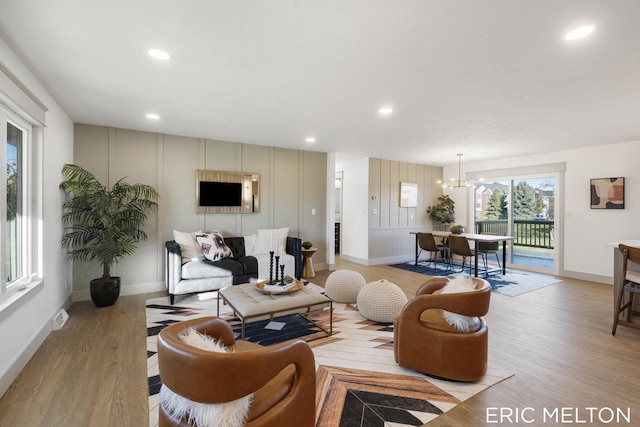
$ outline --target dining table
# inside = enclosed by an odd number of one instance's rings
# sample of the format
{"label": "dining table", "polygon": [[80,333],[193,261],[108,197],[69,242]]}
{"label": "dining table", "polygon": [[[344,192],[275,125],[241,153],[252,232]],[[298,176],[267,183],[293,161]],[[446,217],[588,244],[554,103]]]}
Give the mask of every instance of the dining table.
{"label": "dining table", "polygon": [[[466,239],[474,242],[474,249],[476,254],[478,253],[479,243],[482,242],[502,242],[502,268],[497,270],[502,272],[503,275],[506,274],[506,252],[507,242],[516,239],[512,236],[494,235],[486,234],[466,233],[462,233],[458,235],[468,238]],[[445,239],[449,237],[453,233],[449,231],[439,231],[435,230],[433,231],[422,231],[426,233],[430,233],[435,237],[439,237]],[[415,235],[415,263],[417,266],[418,260],[419,249],[418,238],[418,231],[413,231],[409,233]],[[474,276],[478,278],[478,257],[474,256]]]}

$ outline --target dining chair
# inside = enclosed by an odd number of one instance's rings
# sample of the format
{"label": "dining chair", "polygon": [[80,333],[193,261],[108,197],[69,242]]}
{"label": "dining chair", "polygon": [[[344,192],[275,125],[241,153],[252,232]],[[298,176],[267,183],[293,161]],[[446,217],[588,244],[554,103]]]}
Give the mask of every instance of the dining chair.
{"label": "dining chair", "polygon": [[[432,233],[419,232],[417,233],[418,239],[418,245],[420,249],[418,254],[418,258],[423,250],[429,252],[430,254],[429,260],[435,269],[437,269],[437,263],[438,259],[442,260],[443,264],[448,257],[449,247],[443,244],[437,244],[434,237]],[[438,258],[438,253],[441,253],[442,257]]]}
{"label": "dining chair", "polygon": [[[636,248],[620,244],[618,249],[622,252],[623,258],[622,283],[616,299],[616,311],[613,324],[612,335],[615,335],[619,320],[620,314],[627,309],[626,319],[626,323],[630,324],[633,315],[638,313],[633,312],[634,293],[640,293],[640,272],[628,270],[628,262],[640,264],[640,248]],[[629,292],[629,298],[627,302],[624,302],[625,292]]]}
{"label": "dining chair", "polygon": [[487,268],[487,258],[488,254],[494,254],[496,258],[499,268],[502,269],[500,259],[498,254],[499,250],[499,242],[490,242],[478,241],[478,251],[482,257],[484,264],[486,270]]}
{"label": "dining chair", "polygon": [[473,265],[472,267],[471,259],[477,256],[476,251],[470,247],[468,239],[464,236],[452,234],[448,237],[448,242],[450,254],[447,272],[453,268],[453,255],[457,255],[462,257],[462,267],[460,272],[463,272],[466,264],[467,258],[469,258],[469,273],[471,276]]}

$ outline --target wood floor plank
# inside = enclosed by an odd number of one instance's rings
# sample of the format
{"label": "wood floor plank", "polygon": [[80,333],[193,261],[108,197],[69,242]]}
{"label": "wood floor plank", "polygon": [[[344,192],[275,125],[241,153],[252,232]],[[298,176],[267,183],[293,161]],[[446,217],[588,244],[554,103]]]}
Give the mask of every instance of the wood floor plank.
{"label": "wood floor plank", "polygon": [[[513,371],[514,376],[476,395],[430,423],[428,427],[441,426],[464,427],[486,425],[487,408],[535,408],[535,416],[541,416],[543,409],[570,407],[583,411],[588,407],[629,408],[635,421],[640,420],[640,370],[637,365],[640,353],[640,330],[620,326],[615,337],[611,335],[612,286],[565,278],[562,282],[516,297],[492,294],[491,307],[486,319],[489,326],[489,358],[492,365]],[[145,300],[164,293],[120,297],[113,307],[97,308],[90,302],[75,303],[69,310],[70,318],[62,330],[52,332],[0,401],[0,426],[148,426],[146,362],[146,341]],[[419,274],[385,266],[364,266],[337,259],[337,268],[348,268],[361,272],[368,282],[384,278],[399,285],[410,298],[427,277]],[[323,285],[330,272],[316,271],[315,283]],[[605,425],[597,422],[590,425]]]}

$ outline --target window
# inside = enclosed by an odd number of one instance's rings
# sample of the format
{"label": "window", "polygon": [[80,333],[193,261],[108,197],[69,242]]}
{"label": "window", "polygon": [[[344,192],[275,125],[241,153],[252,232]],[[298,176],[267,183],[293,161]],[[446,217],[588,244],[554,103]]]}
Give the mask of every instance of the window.
{"label": "window", "polygon": [[0,180],[0,321],[15,312],[44,287],[43,274],[43,149],[47,107],[0,59],[0,162],[5,169],[5,178]]}
{"label": "window", "polygon": [[1,151],[6,170],[6,178],[0,182],[1,193],[6,195],[1,202],[1,215],[0,219],[1,231],[0,251],[1,255],[0,274],[1,272],[0,300],[4,298],[29,280],[32,267],[29,263],[29,258],[27,254],[30,248],[29,235],[29,176],[28,172],[29,168],[28,156],[31,127],[0,105],[0,139]]}
{"label": "window", "polygon": [[517,239],[509,244],[510,263],[533,269],[551,270],[556,274],[563,270],[562,247],[562,233],[556,232],[564,227],[562,215],[556,215],[562,208],[564,189],[564,173],[567,165],[562,162],[501,169],[467,172],[464,177],[476,181],[473,217],[475,224],[476,232],[488,234],[511,234]]}

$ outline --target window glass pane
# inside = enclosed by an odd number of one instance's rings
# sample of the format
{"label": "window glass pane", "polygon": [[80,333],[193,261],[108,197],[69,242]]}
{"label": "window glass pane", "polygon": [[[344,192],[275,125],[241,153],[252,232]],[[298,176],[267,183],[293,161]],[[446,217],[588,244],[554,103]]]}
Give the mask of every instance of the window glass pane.
{"label": "window glass pane", "polygon": [[10,123],[7,123],[6,168],[7,207],[6,216],[6,251],[5,268],[6,280],[10,283],[23,275],[22,268],[22,223],[23,219],[22,215],[23,209],[22,184],[23,131]]}

